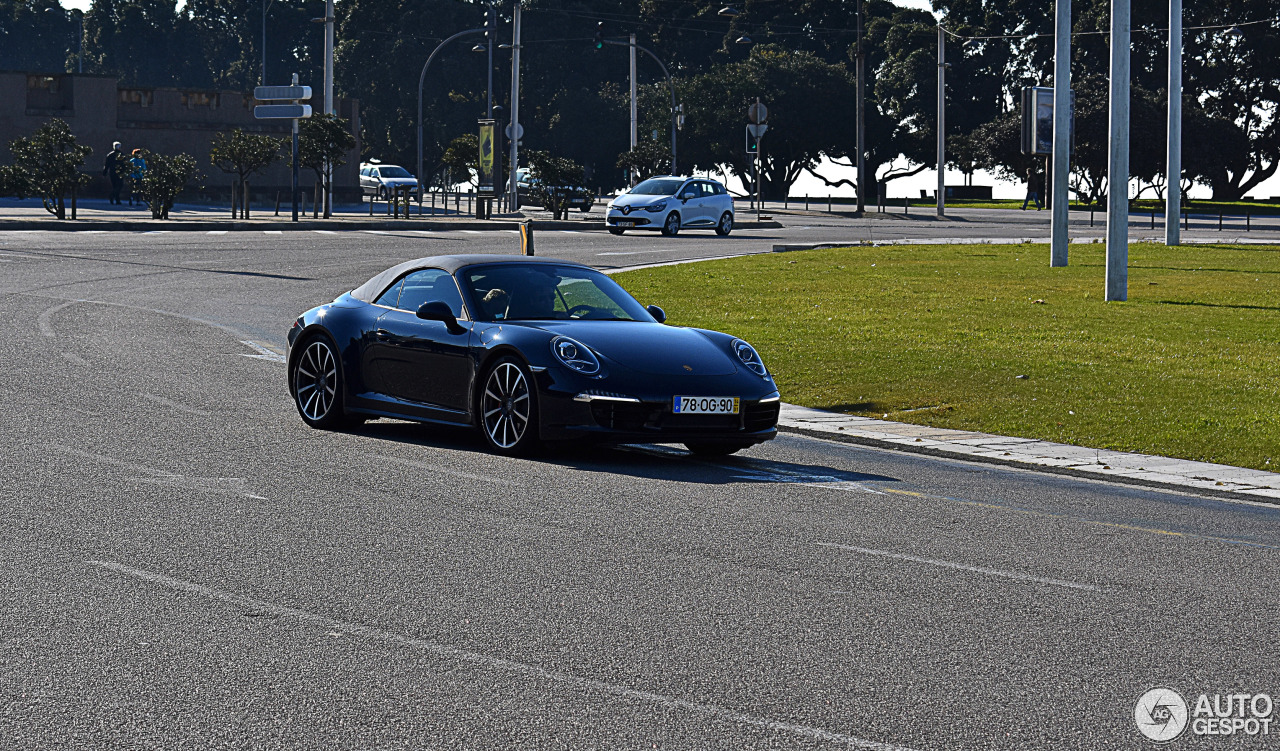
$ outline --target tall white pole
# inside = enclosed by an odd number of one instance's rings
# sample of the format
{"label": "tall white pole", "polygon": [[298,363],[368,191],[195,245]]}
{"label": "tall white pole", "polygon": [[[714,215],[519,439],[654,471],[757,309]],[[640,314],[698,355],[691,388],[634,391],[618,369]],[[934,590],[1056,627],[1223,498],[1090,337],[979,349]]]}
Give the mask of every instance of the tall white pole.
{"label": "tall white pole", "polygon": [[521,1],[517,0],[514,6],[513,25],[512,74],[510,110],[511,136],[510,140],[509,183],[510,196],[509,201],[510,210],[516,210],[519,204],[517,187],[519,112],[519,89],[520,77],[519,72],[521,45]]}
{"label": "tall white pole", "polygon": [[1175,246],[1180,244],[1181,158],[1182,125],[1181,106],[1182,78],[1182,0],[1170,0],[1169,37],[1168,88],[1169,95],[1168,108],[1166,178],[1167,183],[1165,227],[1166,245]]}
{"label": "tall white pole", "polygon": [[1108,211],[1107,220],[1105,296],[1106,301],[1127,301],[1128,211],[1130,97],[1130,0],[1112,0],[1111,29],[1109,115]]}
{"label": "tall white pole", "polygon": [[[336,115],[333,91],[334,67],[334,0],[326,0],[324,67],[323,77],[324,97],[324,113],[332,115]],[[323,213],[326,219],[331,216],[332,204],[333,167],[331,163],[326,160],[323,172],[324,207]]]}
{"label": "tall white pole", "polygon": [[[637,97],[637,61],[636,36],[633,32],[630,36],[629,51],[630,55],[630,147],[633,152],[638,146],[638,120]],[[634,167],[630,176],[632,186],[636,184],[636,177]]]}
{"label": "tall white pole", "polygon": [[1054,119],[1052,152],[1051,221],[1051,267],[1064,267],[1068,265],[1069,223],[1070,123],[1070,72],[1072,15],[1071,0],[1056,0],[1055,58],[1054,77]]}
{"label": "tall white pole", "polygon": [[946,68],[945,55],[945,39],[943,26],[939,23],[938,30],[938,69],[937,92],[937,193],[936,197],[937,209],[937,214],[940,218],[945,215],[945,72]]}
{"label": "tall white pole", "polygon": [[857,0],[857,47],[855,67],[856,77],[856,127],[855,140],[857,153],[856,162],[857,197],[857,213],[862,214],[865,209],[866,183],[865,164],[865,60],[863,30],[863,0]]}

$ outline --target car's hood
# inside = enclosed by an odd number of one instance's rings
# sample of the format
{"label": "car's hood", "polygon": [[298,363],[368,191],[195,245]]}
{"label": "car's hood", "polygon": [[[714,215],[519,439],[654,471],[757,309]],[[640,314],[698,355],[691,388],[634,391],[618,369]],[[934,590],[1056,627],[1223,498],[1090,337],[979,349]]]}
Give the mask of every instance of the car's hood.
{"label": "car's hood", "polygon": [[607,359],[629,370],[656,375],[728,375],[736,372],[736,365],[728,349],[718,345],[696,330],[645,322],[580,320],[576,321],[540,321],[531,323],[546,331],[570,337],[587,346]]}
{"label": "car's hood", "polygon": [[670,201],[675,200],[669,196],[647,195],[625,193],[617,197],[610,202],[614,205],[619,208],[626,206],[637,208],[645,207],[661,201]]}

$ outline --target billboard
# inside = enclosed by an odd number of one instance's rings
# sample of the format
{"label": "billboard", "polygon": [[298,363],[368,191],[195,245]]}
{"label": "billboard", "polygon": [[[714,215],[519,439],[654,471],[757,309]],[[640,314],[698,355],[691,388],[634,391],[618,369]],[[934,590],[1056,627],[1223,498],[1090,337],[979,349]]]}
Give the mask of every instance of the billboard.
{"label": "billboard", "polygon": [[484,119],[479,121],[479,138],[478,181],[477,194],[481,196],[496,196],[498,192],[497,185],[497,175],[498,171],[496,145],[496,121],[492,119]]}
{"label": "billboard", "polygon": [[[1054,109],[1054,93],[1051,87],[1023,87],[1022,92],[1022,134],[1021,147],[1022,153],[1032,155],[1052,155]],[[1074,143],[1074,116],[1075,94],[1072,90],[1069,94],[1069,107],[1068,120],[1070,124],[1068,142],[1072,152]]]}

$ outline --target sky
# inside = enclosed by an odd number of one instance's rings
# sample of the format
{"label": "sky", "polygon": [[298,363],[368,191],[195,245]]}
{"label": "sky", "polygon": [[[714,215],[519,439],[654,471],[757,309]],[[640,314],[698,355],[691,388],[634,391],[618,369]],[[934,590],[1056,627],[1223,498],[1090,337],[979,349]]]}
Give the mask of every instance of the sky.
{"label": "sky", "polygon": [[[918,196],[920,190],[935,191],[937,182],[937,172],[928,170],[912,177],[894,181],[890,184],[889,197],[901,197],[909,194]],[[830,194],[836,196],[853,196],[853,189],[847,186],[837,189],[828,188],[821,180],[803,173],[791,190],[793,196],[805,196],[824,197]],[[988,173],[980,172],[974,175],[974,185],[993,185],[993,195],[998,198],[1022,198],[1025,192],[1025,185],[1019,182],[1000,180]],[[854,177],[854,169],[838,167],[828,162],[818,166],[816,171],[833,182]],[[1260,197],[1280,196],[1280,174],[1251,191],[1253,196]],[[930,0],[893,0],[899,6],[931,10]],[[62,0],[63,7],[87,10],[92,0]],[[946,184],[953,185],[964,184],[961,172],[948,170]],[[1191,197],[1208,197],[1208,190],[1199,186],[1191,191]],[[763,143],[767,150],[767,137]],[[179,7],[183,4],[183,0],[179,0]]]}

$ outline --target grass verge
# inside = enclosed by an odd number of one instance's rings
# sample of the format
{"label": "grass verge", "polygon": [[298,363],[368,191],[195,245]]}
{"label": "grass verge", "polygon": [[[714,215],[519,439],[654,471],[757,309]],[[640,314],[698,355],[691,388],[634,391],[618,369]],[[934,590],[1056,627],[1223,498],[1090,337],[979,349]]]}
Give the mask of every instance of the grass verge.
{"label": "grass verge", "polygon": [[1027,245],[869,246],[763,255],[627,272],[616,278],[639,299],[664,306],[672,324],[725,330],[753,342],[773,372],[785,401],[807,406],[919,424],[1035,438],[1098,448],[1133,451],[1280,471],[1280,246],[1130,246],[1129,302],[1103,302],[1105,248],[1100,244],[1072,245],[1070,267],[1049,269],[1047,245]]}

